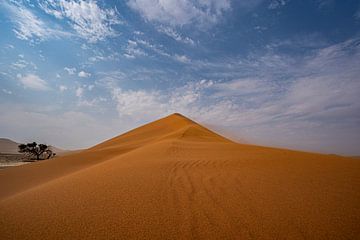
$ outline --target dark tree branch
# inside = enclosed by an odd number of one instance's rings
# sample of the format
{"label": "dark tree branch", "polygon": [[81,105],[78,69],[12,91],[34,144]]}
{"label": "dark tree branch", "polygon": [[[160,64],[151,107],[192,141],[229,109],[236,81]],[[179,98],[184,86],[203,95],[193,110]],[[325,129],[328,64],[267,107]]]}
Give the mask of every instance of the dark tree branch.
{"label": "dark tree branch", "polygon": [[35,160],[40,160],[42,155],[45,159],[45,154],[47,155],[46,158],[47,159],[48,159],[53,156],[55,156],[55,154],[51,151],[50,146],[49,146],[45,144],[37,144],[36,142],[32,142],[34,143],[21,144],[18,146],[19,150],[19,152],[33,157],[37,159]]}

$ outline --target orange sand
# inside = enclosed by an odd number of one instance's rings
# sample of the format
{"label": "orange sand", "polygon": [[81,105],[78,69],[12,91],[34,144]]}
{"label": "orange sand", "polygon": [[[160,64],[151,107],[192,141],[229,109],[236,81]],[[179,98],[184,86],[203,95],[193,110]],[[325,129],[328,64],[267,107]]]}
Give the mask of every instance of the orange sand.
{"label": "orange sand", "polygon": [[360,162],[354,159],[342,157],[239,144],[230,141],[178,114],[174,114],[141,127],[84,151],[51,160],[11,168],[0,171],[0,239],[360,239]]}

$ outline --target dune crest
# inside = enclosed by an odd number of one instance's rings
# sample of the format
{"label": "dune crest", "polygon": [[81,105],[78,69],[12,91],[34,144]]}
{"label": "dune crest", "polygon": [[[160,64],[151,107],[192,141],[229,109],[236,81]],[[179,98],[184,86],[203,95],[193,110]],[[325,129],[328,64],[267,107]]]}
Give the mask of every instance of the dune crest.
{"label": "dune crest", "polygon": [[48,161],[6,169],[0,172],[0,239],[280,239],[355,239],[360,237],[360,206],[360,165],[358,160],[342,157],[241,144],[233,142],[179,114],[173,114],[169,116],[145,125],[80,152]]}

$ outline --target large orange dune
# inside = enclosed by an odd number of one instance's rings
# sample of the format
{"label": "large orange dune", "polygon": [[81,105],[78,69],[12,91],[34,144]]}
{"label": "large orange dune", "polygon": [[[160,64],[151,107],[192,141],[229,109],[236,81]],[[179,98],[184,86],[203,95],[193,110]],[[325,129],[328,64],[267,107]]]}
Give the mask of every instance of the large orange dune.
{"label": "large orange dune", "polygon": [[178,114],[173,114],[119,136],[86,150],[51,160],[0,170],[0,239],[360,239],[360,160],[332,155],[325,155],[235,143]]}

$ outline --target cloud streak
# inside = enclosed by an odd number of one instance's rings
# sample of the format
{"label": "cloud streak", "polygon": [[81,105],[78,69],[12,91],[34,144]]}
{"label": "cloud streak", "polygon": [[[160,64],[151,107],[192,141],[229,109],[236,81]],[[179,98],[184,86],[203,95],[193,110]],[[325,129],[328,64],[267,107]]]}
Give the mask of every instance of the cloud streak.
{"label": "cloud streak", "polygon": [[32,42],[36,42],[45,40],[53,38],[57,39],[71,36],[71,34],[67,32],[60,29],[56,29],[56,27],[49,27],[49,24],[45,22],[34,14],[32,11],[20,4],[14,4],[3,2],[2,5],[9,11],[11,20],[15,26],[13,31],[16,35],[16,37],[22,40],[28,40]]}
{"label": "cloud streak", "polygon": [[209,26],[219,22],[225,12],[231,10],[231,5],[229,0],[209,0],[205,1],[195,0],[185,0],[181,1],[171,0],[167,1],[147,0],[128,0],[128,6],[139,13],[145,20],[165,24],[169,24],[172,26],[182,26],[190,24],[196,24],[200,26]]}
{"label": "cloud streak", "polygon": [[42,79],[38,76],[34,74],[28,74],[24,76],[23,76],[20,74],[17,75],[19,81],[20,81],[25,88],[29,88],[29,89],[41,91],[45,91],[50,89],[48,86],[46,81]]}
{"label": "cloud streak", "polygon": [[158,28],[157,26],[157,31],[158,31],[177,41],[182,43],[191,45],[195,45],[195,44],[194,40],[189,37],[183,36],[172,28],[171,27],[159,26]]}
{"label": "cloud streak", "polygon": [[65,19],[76,32],[78,36],[85,39],[91,43],[95,43],[103,40],[109,37],[113,37],[117,35],[116,31],[111,26],[121,24],[124,22],[120,20],[120,16],[116,8],[103,8],[98,5],[96,1],[89,1],[79,0],[81,1],[68,0],[60,1],[46,0],[44,1],[40,1],[40,7],[47,13],[59,19]]}

